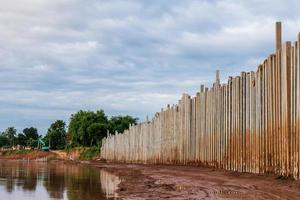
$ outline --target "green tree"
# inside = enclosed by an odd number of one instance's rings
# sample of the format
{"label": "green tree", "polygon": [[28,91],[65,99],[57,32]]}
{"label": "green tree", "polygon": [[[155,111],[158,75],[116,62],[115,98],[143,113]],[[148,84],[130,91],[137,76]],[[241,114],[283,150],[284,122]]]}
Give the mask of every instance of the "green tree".
{"label": "green tree", "polygon": [[30,139],[27,139],[26,146],[33,147],[31,148],[37,147],[38,142],[36,142],[38,141],[32,138],[28,138]]}
{"label": "green tree", "polygon": [[10,144],[10,142],[6,135],[3,133],[1,133],[0,136],[0,147],[3,147],[11,145]]}
{"label": "green tree", "polygon": [[28,145],[27,144],[27,139],[25,135],[21,133],[19,133],[16,138],[16,144],[24,146]]}
{"label": "green tree", "polygon": [[31,147],[35,147],[37,146],[37,142],[38,138],[39,137],[37,128],[31,127],[29,128],[27,128],[23,129],[23,134],[25,135],[26,139],[26,145]]}
{"label": "green tree", "polygon": [[109,127],[110,133],[114,134],[117,130],[118,133],[122,133],[127,129],[128,129],[130,124],[135,125],[137,124],[138,120],[138,118],[135,118],[131,116],[127,115],[125,116],[114,116],[110,118],[109,123]]}
{"label": "green tree", "polygon": [[107,132],[108,126],[108,124],[100,123],[93,123],[87,128],[87,132],[90,138],[90,142],[89,146],[92,146],[98,144],[99,141],[103,138],[104,138]]}
{"label": "green tree", "polygon": [[71,116],[70,122],[68,128],[68,139],[71,146],[90,146],[97,145],[97,144],[100,140],[106,136],[107,131],[109,128],[108,120],[103,110],[95,111],[97,112],[87,111],[82,111],[82,110],[72,115]]}
{"label": "green tree", "polygon": [[58,120],[56,121],[50,125],[50,126],[45,137],[45,142],[51,145],[51,149],[61,149],[65,148],[66,144],[66,125],[64,121],[62,120]]}
{"label": "green tree", "polygon": [[5,134],[8,139],[10,142],[11,146],[12,146],[14,145],[15,137],[17,131],[14,127],[10,127],[5,130]]}
{"label": "green tree", "polygon": [[30,138],[34,140],[37,140],[39,136],[38,134],[38,130],[36,128],[32,127],[28,128],[23,129],[23,133],[26,137],[28,141]]}

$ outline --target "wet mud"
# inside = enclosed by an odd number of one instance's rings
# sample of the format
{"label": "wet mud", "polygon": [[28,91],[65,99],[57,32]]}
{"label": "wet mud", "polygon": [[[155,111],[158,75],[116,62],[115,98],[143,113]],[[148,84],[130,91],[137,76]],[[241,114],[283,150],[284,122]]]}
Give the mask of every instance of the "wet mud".
{"label": "wet mud", "polygon": [[300,182],[294,180],[281,177],[231,172],[212,168],[188,166],[154,165],[120,164],[107,163],[95,161],[90,161],[89,164],[102,168],[118,176],[121,181],[116,192],[121,199],[252,199],[268,199],[272,200],[281,199],[300,199]]}

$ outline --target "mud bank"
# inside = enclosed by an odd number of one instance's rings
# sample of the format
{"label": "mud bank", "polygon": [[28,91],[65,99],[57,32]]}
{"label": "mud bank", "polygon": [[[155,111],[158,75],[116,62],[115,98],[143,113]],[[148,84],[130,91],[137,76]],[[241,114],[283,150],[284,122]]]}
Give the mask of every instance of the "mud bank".
{"label": "mud bank", "polygon": [[0,151],[0,159],[17,160],[35,160],[39,159],[50,160],[56,159],[55,160],[89,160],[96,159],[98,158],[99,150],[94,148],[85,148],[81,147],[83,148],[76,148],[68,150],[53,150],[49,151],[33,150],[14,150]]}
{"label": "mud bank", "polygon": [[38,151],[17,155],[0,155],[0,159],[36,159],[46,157],[52,157],[51,162],[69,162],[67,163],[90,165],[105,170],[118,177],[121,181],[116,192],[121,199],[252,199],[268,199],[272,200],[281,199],[300,199],[300,181],[279,177],[263,175],[258,175],[247,173],[239,173],[226,171],[212,168],[189,166],[157,165],[142,165],[134,164],[108,163],[98,160],[86,160],[84,161],[76,159],[79,153],[74,153],[70,154],[63,151],[55,152],[46,152]]}
{"label": "mud bank", "polygon": [[300,182],[289,179],[282,179],[281,177],[269,176],[264,176],[246,173],[239,173],[231,172],[210,168],[187,166],[146,165],[124,164],[115,164],[96,161],[89,161],[88,164],[104,169],[116,175],[120,178],[121,182],[117,191],[118,195],[123,199],[252,199],[268,199],[272,200],[281,199],[300,199]]}
{"label": "mud bank", "polygon": [[4,151],[0,152],[0,159],[13,160],[30,160],[47,159],[54,159],[57,157],[55,153],[42,151],[34,150],[24,150],[20,151]]}

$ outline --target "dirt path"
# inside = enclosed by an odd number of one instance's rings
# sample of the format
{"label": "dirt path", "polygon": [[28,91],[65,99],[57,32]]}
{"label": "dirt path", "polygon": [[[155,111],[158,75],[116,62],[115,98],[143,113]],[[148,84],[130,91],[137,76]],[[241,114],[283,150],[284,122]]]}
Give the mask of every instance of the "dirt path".
{"label": "dirt path", "polygon": [[270,199],[274,200],[279,199],[300,199],[300,181],[296,181],[285,179],[279,179],[273,176],[262,176],[251,174],[230,172],[209,168],[186,166],[164,166],[142,165],[108,164],[92,161],[91,164],[109,171],[119,176],[122,181],[119,187],[118,193],[120,197],[127,199],[213,199]]}

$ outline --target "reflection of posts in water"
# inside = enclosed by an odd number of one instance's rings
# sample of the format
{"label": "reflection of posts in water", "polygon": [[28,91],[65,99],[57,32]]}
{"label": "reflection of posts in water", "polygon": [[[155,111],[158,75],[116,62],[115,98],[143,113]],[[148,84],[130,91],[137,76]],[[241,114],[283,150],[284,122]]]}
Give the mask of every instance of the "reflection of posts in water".
{"label": "reflection of posts in water", "polygon": [[119,177],[116,176],[106,171],[102,170],[101,169],[100,175],[102,191],[105,193],[107,198],[116,198],[118,197],[116,192],[118,188],[119,183],[121,182],[119,178]]}
{"label": "reflection of posts in water", "polygon": [[[86,166],[66,164],[62,163],[47,163],[47,164],[38,162],[6,161],[0,161],[0,193],[3,191],[10,194],[13,197],[20,195],[22,196],[24,192],[30,192],[30,195],[35,196],[40,196],[39,192],[47,193],[49,198],[58,199],[80,200],[81,199],[85,200],[94,199],[105,199],[104,196],[115,198],[116,196],[113,191],[117,186],[120,181],[117,177],[107,173],[100,173],[99,169]],[[105,188],[101,189],[101,181]],[[15,199],[23,199],[21,198],[12,198]]]}
{"label": "reflection of posts in water", "polygon": [[57,199],[63,199],[64,197],[64,193],[66,186],[65,182],[65,178],[64,174],[66,170],[64,165],[49,165],[51,166],[47,166],[47,176],[41,178],[42,181],[43,179],[43,185],[47,191],[49,196],[52,198]]}
{"label": "reflection of posts in water", "polygon": [[36,189],[37,183],[37,179],[40,172],[39,173],[39,168],[33,163],[30,164],[26,162],[17,162],[11,161],[9,162],[1,162],[0,165],[0,178],[4,178],[5,182],[1,182],[0,185],[5,185],[7,193],[8,192],[13,192],[15,185],[18,184],[18,187],[22,187],[23,190],[29,191],[33,191]]}

